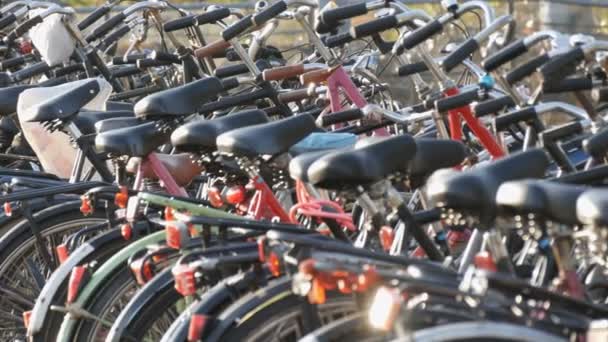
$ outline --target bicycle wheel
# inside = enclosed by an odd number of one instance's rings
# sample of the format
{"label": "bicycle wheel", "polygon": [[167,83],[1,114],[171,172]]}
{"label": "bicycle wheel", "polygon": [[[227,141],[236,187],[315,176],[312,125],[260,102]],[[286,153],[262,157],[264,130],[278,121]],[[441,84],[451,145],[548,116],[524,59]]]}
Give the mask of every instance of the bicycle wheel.
{"label": "bicycle wheel", "polygon": [[376,341],[384,341],[386,338],[383,333],[374,330],[369,327],[367,320],[367,315],[364,313],[357,313],[335,321],[323,326],[300,339],[301,342],[326,342],[351,341],[365,341],[369,342]]}
{"label": "bicycle wheel", "polygon": [[0,340],[11,340],[24,337],[26,333],[22,318],[24,312],[33,308],[35,300],[38,296],[46,280],[58,265],[55,255],[55,247],[68,235],[84,227],[105,223],[105,213],[95,212],[90,216],[84,218],[79,209],[80,202],[72,202],[64,204],[57,205],[34,214],[34,219],[39,238],[35,237],[29,222],[23,221],[16,225],[5,235],[0,240],[0,294],[0,303],[2,316],[6,317],[0,324]]}

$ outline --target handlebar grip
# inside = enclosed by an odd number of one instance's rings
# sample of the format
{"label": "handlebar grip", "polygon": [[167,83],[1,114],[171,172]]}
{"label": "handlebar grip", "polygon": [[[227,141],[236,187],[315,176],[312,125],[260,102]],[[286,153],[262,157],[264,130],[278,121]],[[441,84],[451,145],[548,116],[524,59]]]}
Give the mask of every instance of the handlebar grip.
{"label": "handlebar grip", "polygon": [[563,54],[558,55],[552,58],[539,69],[545,79],[562,79],[575,71],[577,66],[585,57],[585,53],[581,47],[577,47]]}
{"label": "handlebar grip", "polygon": [[511,71],[506,74],[505,77],[506,82],[512,85],[520,81],[534,73],[540,67],[550,60],[549,54],[544,54],[531,59],[523,64],[515,68]]}
{"label": "handlebar grip", "polygon": [[150,54],[150,58],[159,61],[169,62],[175,64],[181,64],[181,60],[180,60],[179,56],[175,55],[176,54],[168,53],[163,51],[159,51],[155,50]]}
{"label": "handlebar grip", "polygon": [[132,64],[136,63],[137,60],[146,58],[146,54],[144,53],[136,53],[134,54],[130,54],[125,57],[126,56],[117,57],[113,57],[112,62],[113,65],[117,65]]}
{"label": "handlebar grip", "polygon": [[413,31],[404,38],[401,45],[406,49],[411,49],[416,46],[443,30],[443,24],[438,20],[436,19]]}
{"label": "handlebar grip", "polygon": [[271,95],[272,90],[264,89],[261,89],[248,93],[225,97],[220,99],[216,101],[207,103],[200,108],[199,113],[209,113],[217,110],[221,110],[234,107],[253,103],[258,100],[266,98]]}
{"label": "handlebar grip", "polygon": [[277,67],[265,70],[262,72],[262,76],[263,80],[268,81],[274,81],[281,80],[298,76],[304,73],[305,69],[304,64],[297,64],[295,65],[291,65],[287,66]]}
{"label": "handlebar grip", "polygon": [[224,51],[231,45],[229,42],[223,39],[219,39],[204,46],[195,50],[194,54],[197,58],[202,59],[206,57],[211,57]]}
{"label": "handlebar grip", "polygon": [[111,33],[104,39],[103,40],[100,45],[100,50],[104,50],[111,46],[114,43],[130,32],[130,29],[128,25],[123,25],[121,26],[116,30]]}
{"label": "handlebar grip", "polygon": [[399,21],[395,15],[390,15],[375,19],[370,21],[363,24],[351,27],[350,32],[351,37],[356,39],[364,37],[390,29],[399,26]]}
{"label": "handlebar grip", "polygon": [[226,18],[231,15],[230,9],[226,7],[222,7],[214,10],[203,13],[194,17],[194,23],[199,26],[202,25],[213,23]]}
{"label": "handlebar grip", "polygon": [[543,93],[556,93],[576,91],[580,91],[589,90],[593,88],[593,81],[590,79],[582,77],[583,78],[568,78],[557,81],[558,80],[546,80],[543,83]]}
{"label": "handlebar grip", "polygon": [[44,73],[50,70],[51,68],[46,62],[42,61],[28,67],[18,71],[12,74],[13,79],[18,82]]}
{"label": "handlebar grip", "polygon": [[494,120],[494,126],[497,131],[502,131],[506,129],[513,124],[520,122],[532,123],[535,127],[537,131],[541,131],[543,129],[540,125],[540,121],[535,107],[531,106],[526,108],[525,108],[497,116]]}
{"label": "handlebar grip", "polygon": [[310,95],[307,88],[302,88],[300,89],[292,90],[287,92],[281,93],[277,96],[279,100],[283,103],[286,103],[298,101],[308,98],[314,97],[318,96],[316,94]]}
{"label": "handlebar grip", "polygon": [[331,36],[325,37],[324,42],[327,47],[332,48],[342,46],[352,41],[353,41],[353,37],[348,33],[341,33]]}
{"label": "handlebar grip", "polygon": [[235,64],[231,65],[223,66],[216,68],[214,72],[214,76],[220,78],[225,78],[230,77],[249,72],[249,70],[245,64],[243,63],[238,63],[240,64]]}
{"label": "handlebar grip", "polygon": [[223,40],[228,41],[238,36],[254,25],[253,20],[253,16],[254,15],[250,14],[235,22],[222,31],[221,34]]}
{"label": "handlebar grip", "polygon": [[26,55],[18,56],[13,58],[7,59],[1,62],[0,63],[0,70],[4,71],[5,70],[18,66],[22,65],[30,60],[35,56],[32,54],[28,54]]}
{"label": "handlebar grip", "polygon": [[95,40],[100,38],[117,26],[126,18],[125,14],[122,12],[120,12],[108,19],[108,20],[97,27],[88,35],[84,38],[87,42],[91,42]]}
{"label": "handlebar grip", "polygon": [[86,29],[102,17],[110,12],[111,8],[110,6],[106,5],[105,5],[96,9],[80,22],[77,25],[78,29],[82,31]]}
{"label": "handlebar grip", "polygon": [[37,25],[43,22],[43,18],[37,15],[27,20],[19,25],[4,38],[5,43],[12,43],[14,40],[28,32],[32,28]]}
{"label": "handlebar grip", "polygon": [[524,43],[524,39],[520,39],[508,45],[492,55],[488,57],[482,61],[482,66],[487,72],[491,72],[497,69],[501,66],[514,59],[522,55],[528,51],[527,47]]}
{"label": "handlebar grip", "polygon": [[16,22],[17,18],[14,14],[15,13],[10,13],[0,18],[0,29],[5,29],[3,28],[7,27],[15,22]]}
{"label": "handlebar grip", "polygon": [[419,73],[423,72],[428,71],[428,66],[423,62],[416,62],[418,63],[413,63],[405,65],[399,67],[397,71],[398,76],[408,76]]}
{"label": "handlebar grip", "polygon": [[435,107],[437,111],[442,112],[448,111],[454,109],[466,106],[480,98],[479,89],[475,89],[469,91],[458,94],[459,95],[452,96],[435,101]]}
{"label": "handlebar grip", "polygon": [[319,116],[321,126],[327,126],[350,121],[358,120],[364,117],[363,112],[358,108],[353,109],[349,109],[324,115]]}
{"label": "handlebar grip", "polygon": [[179,18],[168,21],[163,24],[163,30],[166,32],[170,32],[186,28],[192,26],[194,26],[195,22],[194,21],[195,15],[187,15],[189,16],[184,16]]}
{"label": "handlebar grip", "polygon": [[367,7],[365,2],[344,6],[323,11],[320,15],[320,21],[327,25],[331,25],[335,26],[338,25],[340,20],[348,19],[354,17],[366,14],[368,13]]}
{"label": "handlebar grip", "polygon": [[72,64],[55,70],[54,75],[56,77],[60,77],[78,72],[84,71],[84,65],[80,63],[76,63],[78,64]]}
{"label": "handlebar grip", "polygon": [[109,100],[114,101],[122,101],[128,99],[137,97],[141,97],[160,91],[164,89],[161,85],[151,85],[153,86],[148,86],[140,88],[133,89],[122,92],[118,92],[111,95]]}
{"label": "handlebar grip", "polygon": [[240,84],[239,80],[235,77],[229,77],[231,78],[227,78],[220,80],[224,91],[227,91],[238,87]]}
{"label": "handlebar grip", "polygon": [[510,96],[506,95],[495,99],[485,101],[479,103],[475,106],[474,111],[476,117],[482,117],[490,114],[494,114],[506,108],[513,107],[516,105],[514,100]]}
{"label": "handlebar grip", "polygon": [[320,83],[326,81],[329,76],[333,73],[334,69],[330,68],[326,68],[328,69],[322,69],[310,71],[300,75],[300,82],[305,85],[307,84],[314,83]]}
{"label": "handlebar grip", "polygon": [[339,25],[330,25],[323,22],[319,19],[318,19],[315,24],[314,28],[317,33],[321,34],[334,33]]}
{"label": "handlebar grip", "polygon": [[164,60],[160,60],[149,58],[145,58],[147,59],[141,59],[136,61],[136,66],[140,69],[144,69],[154,67],[164,66],[173,64],[173,62]]}
{"label": "handlebar grip", "polygon": [[448,72],[450,71],[459,65],[472,54],[479,49],[479,44],[474,38],[469,38],[455,50],[450,53],[442,62],[441,64],[444,70]]}
{"label": "handlebar grip", "polygon": [[133,65],[128,65],[130,66],[122,67],[118,68],[114,70],[112,70],[111,74],[116,78],[125,77],[135,75],[141,72],[141,71],[137,66]]}
{"label": "handlebar grip", "polygon": [[608,87],[604,86],[605,87],[600,87],[592,90],[591,95],[592,99],[597,103],[606,102],[608,102]]}
{"label": "handlebar grip", "polygon": [[253,15],[252,21],[256,26],[260,26],[277,16],[287,9],[287,4],[284,0],[280,0],[259,12]]}

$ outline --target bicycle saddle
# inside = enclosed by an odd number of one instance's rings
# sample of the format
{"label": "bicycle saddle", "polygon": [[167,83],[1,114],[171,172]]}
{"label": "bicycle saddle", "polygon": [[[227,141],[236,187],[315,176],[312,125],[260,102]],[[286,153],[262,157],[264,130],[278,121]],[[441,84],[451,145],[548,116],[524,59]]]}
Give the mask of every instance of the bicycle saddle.
{"label": "bicycle saddle", "polygon": [[496,208],[495,204],[496,192],[501,184],[508,181],[527,178],[541,178],[549,164],[548,158],[542,149],[533,149],[528,151],[515,154],[485,165],[481,166],[469,171],[459,172],[447,169],[434,172],[427,182],[427,195],[437,206],[466,211],[477,215],[483,222],[487,222],[495,217]]}
{"label": "bicycle saddle", "polygon": [[147,96],[136,103],[134,110],[137,117],[153,117],[189,115],[197,112],[201,106],[215,98],[223,89],[222,83],[218,78],[212,77],[197,80],[187,84],[155,93]]}
{"label": "bicycle saddle", "polygon": [[100,91],[100,86],[96,78],[84,81],[78,81],[53,87],[43,88],[39,88],[40,90],[49,91],[52,95],[47,99],[26,108],[22,114],[23,120],[27,122],[40,122],[56,120],[64,120],[76,114],[88,103],[95,98]]}
{"label": "bicycle saddle", "polygon": [[132,116],[128,117],[122,117],[110,118],[106,119],[96,122],[94,126],[97,133],[103,133],[108,131],[117,129],[122,128],[132,127],[147,122]]}
{"label": "bicycle saddle", "polygon": [[416,142],[410,135],[403,135],[383,139],[373,142],[366,146],[350,150],[340,150],[322,157],[312,164],[308,169],[307,175],[310,182],[322,188],[333,189],[338,189],[373,183],[381,180],[387,176],[402,170],[406,170],[410,161],[414,158],[416,151]]}
{"label": "bicycle saddle", "polygon": [[[193,161],[189,154],[179,154],[171,155],[158,153],[156,155],[161,162],[174,179],[179,186],[187,186],[192,180],[192,179],[201,173],[202,169],[197,163]],[[137,172],[142,160],[140,157],[131,157],[126,166],[126,171],[133,174]],[[143,176],[144,178],[156,180],[158,178],[151,168],[146,165],[142,168]]]}
{"label": "bicycle saddle", "polygon": [[595,189],[584,192],[578,199],[576,203],[576,214],[579,221],[585,224],[594,225],[605,227],[608,226],[608,191],[604,189]]}
{"label": "bicycle saddle", "polygon": [[291,178],[295,180],[299,180],[305,182],[309,182],[309,179],[307,173],[310,166],[316,161],[324,156],[337,151],[336,149],[328,149],[314,152],[310,152],[299,155],[291,160],[289,164],[289,171]]}
{"label": "bicycle saddle", "polygon": [[98,134],[95,139],[95,146],[99,152],[118,155],[125,155],[133,157],[142,157],[152,152],[158,147],[169,141],[170,134],[158,130],[155,122],[147,122],[136,126],[117,129]]}
{"label": "bicycle saddle", "polygon": [[532,213],[553,221],[566,224],[578,224],[576,217],[576,202],[578,198],[587,188],[583,186],[573,185],[542,180],[522,180],[503,183],[499,188],[496,195],[496,203],[500,211],[511,213]]}
{"label": "bicycle saddle", "polygon": [[181,126],[176,129],[171,136],[171,142],[174,147],[179,150],[189,152],[198,152],[208,150],[215,150],[217,146],[215,141],[220,134],[239,128],[268,122],[269,120],[265,112],[261,110],[248,110],[232,114],[217,119],[196,121]]}
{"label": "bicycle saddle", "polygon": [[75,125],[79,128],[82,134],[89,134],[96,133],[96,124],[101,121],[108,119],[121,118],[134,118],[132,111],[82,111],[77,115],[76,115],[73,121]]}
{"label": "bicycle saddle", "polygon": [[220,152],[244,156],[273,155],[287,152],[289,148],[304,138],[317,128],[313,116],[306,114],[302,114],[267,123],[236,129],[218,136],[217,141],[217,147]]}
{"label": "bicycle saddle", "polygon": [[19,96],[24,90],[37,87],[36,85],[19,85],[5,88],[0,88],[0,116],[6,116],[15,113],[17,110],[17,105]]}

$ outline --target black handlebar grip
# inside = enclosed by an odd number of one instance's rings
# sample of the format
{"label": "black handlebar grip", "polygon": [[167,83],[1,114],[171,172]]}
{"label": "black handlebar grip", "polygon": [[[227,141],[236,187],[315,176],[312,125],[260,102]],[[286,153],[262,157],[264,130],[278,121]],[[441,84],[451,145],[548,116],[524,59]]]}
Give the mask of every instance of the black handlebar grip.
{"label": "black handlebar grip", "polygon": [[397,71],[398,76],[408,76],[419,73],[423,72],[428,71],[428,66],[423,62],[416,62],[418,63],[413,63],[405,65],[399,67]]}
{"label": "black handlebar grip", "polygon": [[550,60],[549,54],[544,54],[533,58],[519,66],[518,66],[511,71],[506,74],[505,77],[506,82],[512,85],[520,81],[534,73],[539,68],[543,65]]}
{"label": "black handlebar grip", "polygon": [[524,43],[524,39],[520,39],[503,48],[489,57],[482,61],[482,66],[488,73],[497,69],[501,66],[514,59],[522,55],[528,51],[527,47]]}
{"label": "black handlebar grip", "polygon": [[141,70],[134,65],[130,65],[128,66],[122,67],[112,70],[111,73],[115,78],[125,77],[135,75],[141,72]]}
{"label": "black handlebar grip", "polygon": [[589,90],[593,88],[593,80],[583,77],[581,78],[568,78],[560,80],[545,80],[543,83],[543,93],[556,93],[576,91],[580,91]]}
{"label": "black handlebar grip", "polygon": [[84,71],[84,65],[80,63],[76,63],[78,64],[72,64],[58,69],[54,71],[55,78],[56,77],[60,77],[64,76],[78,72]]}
{"label": "black handlebar grip", "polygon": [[448,72],[450,71],[459,65],[472,54],[479,49],[479,44],[474,38],[469,38],[455,50],[450,53],[441,63],[444,70]]}
{"label": "black handlebar grip", "polygon": [[235,64],[226,66],[222,66],[215,69],[214,74],[215,77],[221,78],[225,78],[230,77],[249,72],[249,70],[245,64],[243,63],[238,63],[240,64]]}
{"label": "black handlebar grip", "polygon": [[585,57],[584,51],[581,47],[577,47],[563,54],[558,55],[552,58],[539,69],[546,80],[551,79],[562,79],[574,72],[577,66]]}
{"label": "black handlebar grip", "polygon": [[321,126],[327,126],[350,121],[357,120],[363,118],[363,112],[358,107],[354,109],[349,109],[320,116],[320,120]]}
{"label": "black handlebar grip", "polygon": [[4,41],[8,44],[13,42],[14,40],[28,32],[29,30],[43,21],[43,18],[39,16],[34,16],[19,25],[4,38]]}
{"label": "black handlebar grip", "polygon": [[13,14],[15,13],[10,13],[0,18],[0,29],[3,29],[8,26],[15,22],[17,19],[17,17]]}
{"label": "black handlebar grip", "polygon": [[13,79],[18,82],[44,73],[50,70],[51,68],[46,62],[42,61],[28,67],[18,71],[12,74]]}
{"label": "black handlebar grip", "polygon": [[172,20],[171,20],[163,24],[163,30],[166,32],[170,32],[186,28],[192,26],[194,26],[195,22],[194,21],[195,15],[187,15],[189,16],[185,16]]}
{"label": "black handlebar grip", "polygon": [[287,9],[287,4],[284,0],[280,0],[259,12],[254,15],[252,20],[257,27],[264,24],[270,20],[277,16]]}
{"label": "black handlebar grip", "polygon": [[117,57],[113,57],[112,62],[113,65],[134,64],[137,60],[146,58],[146,54],[144,53],[136,53],[134,54],[130,54],[125,57],[123,56]]}
{"label": "black handlebar grip", "polygon": [[349,32],[352,37],[356,39],[364,37],[390,29],[399,26],[399,21],[395,15],[390,15],[375,19],[370,21],[363,24],[352,27]]}
{"label": "black handlebar grip", "polygon": [[216,101],[207,103],[200,108],[199,113],[209,113],[217,110],[221,110],[243,105],[251,104],[258,100],[266,98],[271,95],[274,90],[260,89],[255,91],[247,93],[230,96],[221,98]]}
{"label": "black handlebar grip", "polygon": [[320,15],[320,19],[324,24],[329,25],[338,25],[340,20],[348,19],[354,17],[362,15],[368,13],[367,7],[365,2],[362,3],[344,6],[323,11]]}
{"label": "black handlebar grip", "polygon": [[349,42],[353,41],[353,37],[348,33],[338,33],[340,34],[332,35],[333,36],[324,37],[324,42],[327,47],[332,48],[342,46]]}
{"label": "black handlebar grip", "polygon": [[172,62],[171,61],[167,61],[148,58],[144,58],[146,59],[141,59],[136,61],[136,66],[141,69],[149,68],[154,67],[164,66],[172,64]]}
{"label": "black handlebar grip", "polygon": [[496,131],[502,131],[506,129],[510,126],[516,123],[521,122],[528,122],[536,123],[538,120],[538,115],[535,106],[531,106],[526,108],[525,108],[497,116],[494,120],[494,124]]}
{"label": "black handlebar grip", "polygon": [[235,22],[222,31],[221,35],[224,41],[228,41],[238,36],[248,29],[254,26],[252,19],[253,16],[250,14]]}
{"label": "black handlebar grip", "polygon": [[229,77],[231,78],[226,78],[221,80],[222,86],[225,92],[226,91],[227,91],[238,87],[240,84],[237,78],[235,77]]}
{"label": "black handlebar grip", "polygon": [[100,49],[103,50],[107,49],[109,47],[114,43],[130,32],[130,29],[128,25],[121,25],[118,29],[109,34],[102,42],[100,45]]}
{"label": "black handlebar grip", "polygon": [[82,31],[89,27],[90,26],[98,20],[105,15],[110,12],[111,8],[110,6],[106,5],[105,5],[96,9],[80,22],[77,25],[78,29]]}
{"label": "black handlebar grip", "polygon": [[88,35],[84,38],[88,43],[102,37],[103,36],[121,23],[126,17],[123,12],[119,12],[97,27]]}
{"label": "black handlebar grip", "polygon": [[220,8],[214,10],[203,13],[194,17],[194,22],[197,26],[213,23],[226,18],[230,16],[231,12],[229,8],[224,7]]}
{"label": "black handlebar grip", "polygon": [[604,86],[605,87],[600,87],[592,90],[591,95],[592,99],[597,103],[606,102],[608,102],[608,87]]}
{"label": "black handlebar grip", "polygon": [[402,47],[406,49],[411,49],[416,46],[443,30],[443,24],[436,19],[431,21],[425,25],[413,31],[405,37],[402,41]]}
{"label": "black handlebar grip", "polygon": [[28,54],[26,55],[18,56],[13,58],[7,59],[1,62],[0,63],[0,70],[4,71],[5,70],[21,65],[25,64],[25,63],[30,60],[35,56],[32,54]]}
{"label": "black handlebar grip", "polygon": [[497,98],[478,103],[475,107],[474,110],[476,117],[482,117],[490,114],[494,114],[507,108],[516,106],[515,102],[510,96],[506,95],[501,97]]}
{"label": "black handlebar grip", "polygon": [[478,89],[474,89],[466,92],[461,93],[457,95],[448,97],[435,101],[435,107],[437,111],[442,112],[448,111],[454,109],[466,106],[480,98],[480,94]]}
{"label": "black handlebar grip", "polygon": [[168,53],[163,51],[159,51],[155,50],[150,54],[150,58],[158,61],[162,61],[169,62],[175,64],[180,64],[181,62],[180,58],[176,55],[171,53]]}
{"label": "black handlebar grip", "polygon": [[320,34],[324,34],[331,33],[335,32],[337,28],[340,25],[339,21],[336,25],[330,25],[323,22],[319,19],[318,19],[315,24],[315,31]]}

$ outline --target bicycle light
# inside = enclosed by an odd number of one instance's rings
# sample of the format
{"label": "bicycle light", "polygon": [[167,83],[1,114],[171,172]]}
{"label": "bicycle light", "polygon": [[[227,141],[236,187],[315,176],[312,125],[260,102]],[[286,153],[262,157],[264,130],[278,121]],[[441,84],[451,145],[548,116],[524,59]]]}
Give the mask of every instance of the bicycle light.
{"label": "bicycle light", "polygon": [[379,287],[375,295],[368,313],[369,323],[373,328],[386,331],[391,328],[401,306],[402,300],[397,289],[384,287]]}

